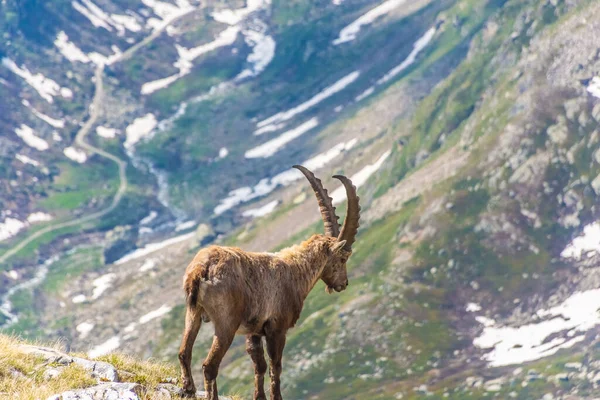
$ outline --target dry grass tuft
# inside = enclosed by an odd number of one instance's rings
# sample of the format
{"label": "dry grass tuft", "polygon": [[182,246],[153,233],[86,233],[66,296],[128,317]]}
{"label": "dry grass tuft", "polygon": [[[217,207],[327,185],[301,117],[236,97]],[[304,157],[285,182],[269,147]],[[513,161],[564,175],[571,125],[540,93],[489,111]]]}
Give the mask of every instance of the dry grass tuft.
{"label": "dry grass tuft", "polygon": [[75,365],[68,365],[57,378],[45,381],[43,374],[46,369],[53,366],[45,363],[42,359],[32,355],[23,354],[19,348],[23,342],[16,338],[0,335],[0,399],[15,399],[30,400],[45,399],[52,395],[72,389],[87,387],[97,383],[82,367]]}
{"label": "dry grass tuft", "polygon": [[130,356],[123,354],[116,353],[96,358],[95,360],[107,362],[111,364],[120,371],[124,371],[133,374],[133,377],[127,377],[127,381],[141,384],[150,388],[154,388],[160,383],[173,382],[178,375],[176,368],[170,364],[150,360],[144,361],[140,361]]}

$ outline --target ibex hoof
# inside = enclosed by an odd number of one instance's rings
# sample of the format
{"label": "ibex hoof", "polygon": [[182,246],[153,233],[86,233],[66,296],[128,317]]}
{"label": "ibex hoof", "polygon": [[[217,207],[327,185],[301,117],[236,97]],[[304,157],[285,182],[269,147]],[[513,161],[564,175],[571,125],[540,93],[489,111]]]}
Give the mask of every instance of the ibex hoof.
{"label": "ibex hoof", "polygon": [[196,389],[194,384],[192,383],[187,383],[184,379],[183,388],[183,393],[185,397],[191,397],[195,398],[196,394]]}

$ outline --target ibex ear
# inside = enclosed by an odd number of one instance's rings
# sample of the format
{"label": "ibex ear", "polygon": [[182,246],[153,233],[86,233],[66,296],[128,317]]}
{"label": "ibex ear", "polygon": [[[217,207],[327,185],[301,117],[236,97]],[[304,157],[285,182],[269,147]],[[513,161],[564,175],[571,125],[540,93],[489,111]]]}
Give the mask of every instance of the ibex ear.
{"label": "ibex ear", "polygon": [[336,241],[330,248],[332,252],[332,253],[336,254],[337,253],[345,246],[347,241],[345,240],[341,240],[343,241]]}

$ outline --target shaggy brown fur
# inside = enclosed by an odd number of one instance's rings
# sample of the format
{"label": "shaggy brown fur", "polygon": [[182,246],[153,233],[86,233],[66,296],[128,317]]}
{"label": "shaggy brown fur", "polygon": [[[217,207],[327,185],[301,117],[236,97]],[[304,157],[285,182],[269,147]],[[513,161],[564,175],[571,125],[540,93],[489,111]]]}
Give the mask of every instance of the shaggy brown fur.
{"label": "shaggy brown fur", "polygon": [[301,244],[283,250],[277,253],[253,253],[230,247],[213,246],[200,250],[186,269],[183,284],[187,299],[186,325],[179,354],[182,373],[183,388],[187,394],[193,395],[196,391],[191,372],[192,348],[203,319],[213,321],[216,329],[211,349],[203,365],[205,385],[209,400],[218,400],[216,379],[220,363],[236,334],[247,335],[246,348],[255,365],[255,400],[266,399],[264,388],[264,376],[267,366],[262,345],[262,336],[266,338],[267,352],[271,361],[271,400],[281,400],[280,385],[281,361],[287,330],[294,326],[299,317],[306,297],[320,279],[325,282],[328,292],[344,290],[348,285],[346,262],[352,253],[344,238],[316,234]]}

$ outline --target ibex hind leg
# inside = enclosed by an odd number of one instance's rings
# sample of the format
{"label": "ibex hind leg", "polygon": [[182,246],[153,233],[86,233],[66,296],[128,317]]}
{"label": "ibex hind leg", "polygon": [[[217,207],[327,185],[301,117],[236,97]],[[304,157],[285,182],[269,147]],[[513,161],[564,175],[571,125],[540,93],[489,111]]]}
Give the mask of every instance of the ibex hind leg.
{"label": "ibex hind leg", "polygon": [[255,388],[253,400],[266,400],[266,397],[264,389],[264,378],[267,368],[267,364],[265,359],[263,346],[262,343],[262,337],[257,335],[248,335],[246,341],[246,351],[250,356],[254,364],[255,374]]}
{"label": "ibex hind leg", "polygon": [[199,306],[188,304],[186,311],[185,326],[182,341],[179,352],[179,359],[181,370],[182,382],[183,390],[187,396],[195,396],[196,390],[192,375],[191,368],[192,354],[193,346],[202,323],[201,315],[203,311]]}
{"label": "ibex hind leg", "polygon": [[203,364],[204,378],[205,379],[204,383],[207,394],[207,400],[218,400],[218,392],[216,379],[217,377],[220,364],[225,354],[229,348],[232,342],[239,324],[234,326],[232,325],[222,326],[215,321],[215,333],[212,345],[208,355]]}
{"label": "ibex hind leg", "polygon": [[271,396],[271,400],[282,400],[280,380],[282,369],[282,356],[286,341],[285,332],[267,332],[266,338],[267,350],[270,360]]}

